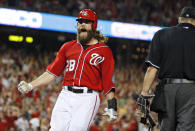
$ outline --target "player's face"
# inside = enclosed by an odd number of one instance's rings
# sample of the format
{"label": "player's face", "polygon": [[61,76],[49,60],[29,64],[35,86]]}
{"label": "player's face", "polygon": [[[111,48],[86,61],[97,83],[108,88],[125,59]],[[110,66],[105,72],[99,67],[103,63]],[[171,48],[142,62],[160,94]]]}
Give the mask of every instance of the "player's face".
{"label": "player's face", "polygon": [[93,36],[93,32],[92,27],[93,22],[85,19],[82,19],[78,21],[77,28],[77,37],[82,44],[84,44],[90,40]]}

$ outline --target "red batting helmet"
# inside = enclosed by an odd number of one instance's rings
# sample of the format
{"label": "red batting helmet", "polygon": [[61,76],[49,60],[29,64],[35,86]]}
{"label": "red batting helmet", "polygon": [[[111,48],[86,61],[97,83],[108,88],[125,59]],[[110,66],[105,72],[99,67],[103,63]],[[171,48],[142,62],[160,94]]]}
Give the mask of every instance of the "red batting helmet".
{"label": "red batting helmet", "polygon": [[97,16],[95,12],[89,9],[84,9],[81,11],[80,12],[78,15],[78,19],[76,19],[77,21],[81,19],[85,19],[93,21],[93,29],[94,31],[97,27]]}

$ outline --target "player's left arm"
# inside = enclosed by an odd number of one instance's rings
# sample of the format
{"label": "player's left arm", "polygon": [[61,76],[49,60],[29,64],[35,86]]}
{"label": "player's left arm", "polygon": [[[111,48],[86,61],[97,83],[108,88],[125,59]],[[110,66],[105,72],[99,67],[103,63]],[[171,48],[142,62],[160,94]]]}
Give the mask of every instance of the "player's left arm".
{"label": "player's left arm", "polygon": [[105,58],[103,63],[102,64],[102,81],[104,93],[105,93],[108,106],[109,107],[105,108],[105,114],[103,115],[107,115],[109,116],[111,121],[117,119],[117,99],[115,97],[115,91],[114,76],[113,78],[114,72],[114,59],[112,53],[110,49],[109,48],[106,52],[105,50],[105,56],[104,56]]}
{"label": "player's left arm", "polygon": [[105,113],[103,114],[109,116],[109,121],[113,121],[117,119],[117,99],[115,97],[115,92],[114,91],[110,91],[106,96],[107,104],[107,108],[104,109]]}
{"label": "player's left arm", "polygon": [[114,89],[110,91],[106,96],[107,103],[108,105],[108,109],[115,109],[113,110],[117,111],[117,99],[115,97],[115,90]]}

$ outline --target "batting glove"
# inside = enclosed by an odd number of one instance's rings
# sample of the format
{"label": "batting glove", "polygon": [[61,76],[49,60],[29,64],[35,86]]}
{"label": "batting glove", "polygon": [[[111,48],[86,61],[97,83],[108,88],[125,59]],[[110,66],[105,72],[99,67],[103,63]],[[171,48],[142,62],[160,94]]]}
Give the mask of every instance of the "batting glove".
{"label": "batting glove", "polygon": [[31,84],[24,81],[21,81],[18,85],[18,90],[23,94],[27,93],[31,91],[33,89]]}
{"label": "batting glove", "polygon": [[109,116],[109,121],[113,121],[117,119],[117,113],[114,109],[110,108],[111,109],[105,108],[104,111],[105,113],[102,115]]}
{"label": "batting glove", "polygon": [[137,100],[137,105],[141,106],[140,107],[140,111],[138,111],[140,115],[140,122],[145,125],[149,125],[147,126],[151,127],[155,126],[155,122],[153,120],[150,115],[149,104],[148,98],[149,99],[153,97],[154,97],[154,95],[150,95],[146,96],[140,95],[138,99]]}

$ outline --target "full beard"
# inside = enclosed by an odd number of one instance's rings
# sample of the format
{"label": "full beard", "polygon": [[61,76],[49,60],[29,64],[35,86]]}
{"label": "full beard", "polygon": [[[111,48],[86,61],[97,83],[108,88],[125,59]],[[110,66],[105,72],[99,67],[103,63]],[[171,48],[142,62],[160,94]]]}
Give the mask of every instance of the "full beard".
{"label": "full beard", "polygon": [[91,39],[94,35],[94,32],[92,30],[88,31],[84,31],[86,32],[86,35],[81,33],[83,32],[79,30],[78,29],[77,38],[82,45],[86,45]]}

